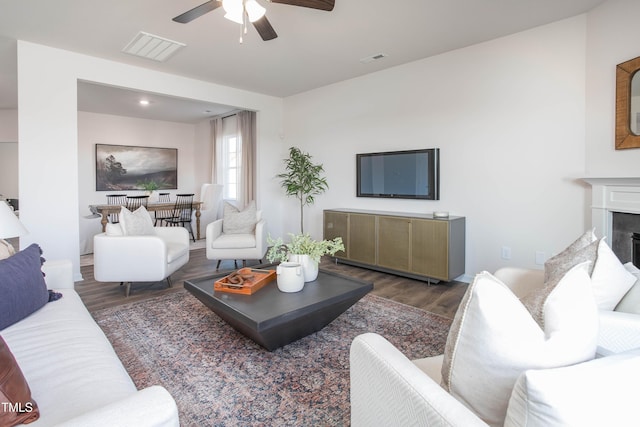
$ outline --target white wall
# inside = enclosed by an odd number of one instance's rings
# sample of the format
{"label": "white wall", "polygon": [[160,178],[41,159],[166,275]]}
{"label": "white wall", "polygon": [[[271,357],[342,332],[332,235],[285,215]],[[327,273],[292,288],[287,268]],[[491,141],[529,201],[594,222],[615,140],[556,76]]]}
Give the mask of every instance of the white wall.
{"label": "white wall", "polygon": [[[305,228],[318,238],[322,233],[322,209],[342,207],[412,212],[443,210],[466,217],[466,279],[482,269],[492,271],[503,265],[535,267],[535,253],[540,250],[548,256],[560,250],[578,236],[585,228],[585,187],[574,179],[584,174],[584,110],[586,17],[583,15],[507,37],[332,85],[285,99],[285,144],[301,147],[324,165],[330,188],[305,214]],[[426,201],[355,198],[355,153],[439,147],[441,156],[441,201]],[[298,216],[294,199],[286,201],[288,214],[283,220],[282,228],[295,230]],[[512,260],[500,259],[502,245],[511,248]]]}
{"label": "white wall", "polygon": [[586,97],[587,101],[586,116],[586,174],[592,177],[640,177],[640,149],[615,150],[615,83],[616,65],[636,57],[640,56],[640,27],[637,22],[640,15],[640,3],[636,0],[610,0],[588,13],[587,28]]}
{"label": "white wall", "polygon": [[39,243],[49,259],[67,258],[73,261],[76,280],[81,280],[79,264],[79,217],[80,205],[79,192],[80,182],[79,169],[77,91],[77,81],[81,80],[234,106],[258,111],[258,205],[262,207],[266,219],[273,225],[275,233],[279,233],[277,218],[281,216],[279,204],[269,203],[278,193],[277,185],[271,182],[277,170],[277,163],[286,150],[279,137],[282,131],[282,99],[204,82],[22,41],[18,41],[19,151],[19,170],[21,219],[31,233],[20,241],[21,248],[33,242]]}
{"label": "white wall", "polygon": [[18,198],[18,148],[17,144],[18,140],[18,114],[17,110],[12,110],[0,109],[0,194],[7,198]]}
{"label": "white wall", "polygon": [[[167,191],[173,194],[182,193],[195,193],[198,198],[202,181],[197,180],[194,168],[200,153],[196,151],[196,125],[181,123],[141,119],[86,112],[78,112],[78,173],[80,177],[78,191],[79,199],[80,235],[80,254],[92,253],[93,247],[93,235],[101,231],[100,219],[89,219],[84,217],[90,214],[88,205],[106,203],[105,191],[96,191],[95,162],[95,144],[104,144],[141,146],[178,149],[178,189]],[[127,194],[135,194],[131,191]],[[201,230],[203,236],[205,230]]]}

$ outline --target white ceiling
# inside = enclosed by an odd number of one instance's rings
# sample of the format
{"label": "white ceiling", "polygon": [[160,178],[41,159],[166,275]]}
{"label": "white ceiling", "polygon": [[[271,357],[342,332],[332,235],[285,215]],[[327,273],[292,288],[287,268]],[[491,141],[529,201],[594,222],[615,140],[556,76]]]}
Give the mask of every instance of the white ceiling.
{"label": "white ceiling", "polygon": [[[395,0],[337,0],[333,12],[327,12],[258,0],[267,10],[267,16],[279,37],[265,43],[251,26],[241,45],[238,41],[241,26],[223,18],[224,11],[220,8],[186,24],[174,23],[172,18],[204,2],[197,0],[0,0],[0,109],[17,109],[16,40],[19,39],[270,95],[283,97],[521,31],[586,12],[606,0]],[[130,104],[142,94],[102,86],[80,84],[79,109],[104,113],[189,122],[201,119],[206,109],[217,112],[227,111],[230,107],[189,103],[185,101],[157,96],[146,111]],[[140,30],[187,45],[163,63],[124,54],[122,49]],[[383,52],[387,57],[363,65],[360,59]],[[154,116],[161,106],[165,107],[162,116]],[[172,117],[172,110],[182,113]]]}

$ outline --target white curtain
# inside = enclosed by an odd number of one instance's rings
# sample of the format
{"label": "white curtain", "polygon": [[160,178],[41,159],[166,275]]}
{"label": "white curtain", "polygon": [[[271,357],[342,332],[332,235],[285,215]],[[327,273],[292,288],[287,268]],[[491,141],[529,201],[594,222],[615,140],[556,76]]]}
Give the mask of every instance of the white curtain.
{"label": "white curtain", "polygon": [[219,183],[219,168],[218,161],[220,150],[220,145],[223,139],[223,117],[216,117],[210,121],[211,127],[211,151],[212,155],[211,164],[211,183]]}
{"label": "white curtain", "polygon": [[255,199],[256,176],[255,172],[256,166],[256,113],[252,111],[240,111],[237,115],[238,134],[242,143],[241,167],[241,177],[239,189],[239,201],[243,207]]}

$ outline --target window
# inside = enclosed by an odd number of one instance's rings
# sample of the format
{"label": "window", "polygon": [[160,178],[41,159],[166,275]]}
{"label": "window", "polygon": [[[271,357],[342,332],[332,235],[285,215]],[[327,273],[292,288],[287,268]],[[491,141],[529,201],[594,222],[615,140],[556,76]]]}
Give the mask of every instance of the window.
{"label": "window", "polygon": [[236,135],[225,135],[223,141],[223,184],[224,188],[223,193],[224,200],[238,201],[239,191],[238,186],[241,180],[241,139]]}

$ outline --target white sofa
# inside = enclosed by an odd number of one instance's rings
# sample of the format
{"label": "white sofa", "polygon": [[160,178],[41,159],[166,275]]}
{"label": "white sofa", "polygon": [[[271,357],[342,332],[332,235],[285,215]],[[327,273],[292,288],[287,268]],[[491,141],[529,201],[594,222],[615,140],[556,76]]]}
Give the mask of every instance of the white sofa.
{"label": "white sofa", "polygon": [[29,425],[34,426],[179,426],[177,406],[167,390],[159,386],[154,386],[138,391],[103,332],[94,321],[74,289],[71,263],[66,261],[45,262],[43,267],[47,287],[63,294],[61,299],[51,302],[22,320],[0,331],[24,375],[40,412],[40,418]]}
{"label": "white sofa", "polygon": [[[598,358],[558,368],[528,370],[517,378],[507,407],[505,426],[599,426],[604,425],[627,426],[637,425],[634,396],[640,379],[640,318],[639,314],[599,310],[600,327],[598,337]],[[350,361],[351,395],[351,425],[355,427],[396,426],[484,426],[488,425],[471,409],[446,391],[442,386],[443,355],[411,361],[398,349],[383,337],[374,333],[366,333],[355,338],[351,346]],[[495,275],[518,297],[542,285],[543,271],[508,268],[497,271]],[[637,298],[626,303],[640,307],[640,283],[636,283],[623,299]]]}

